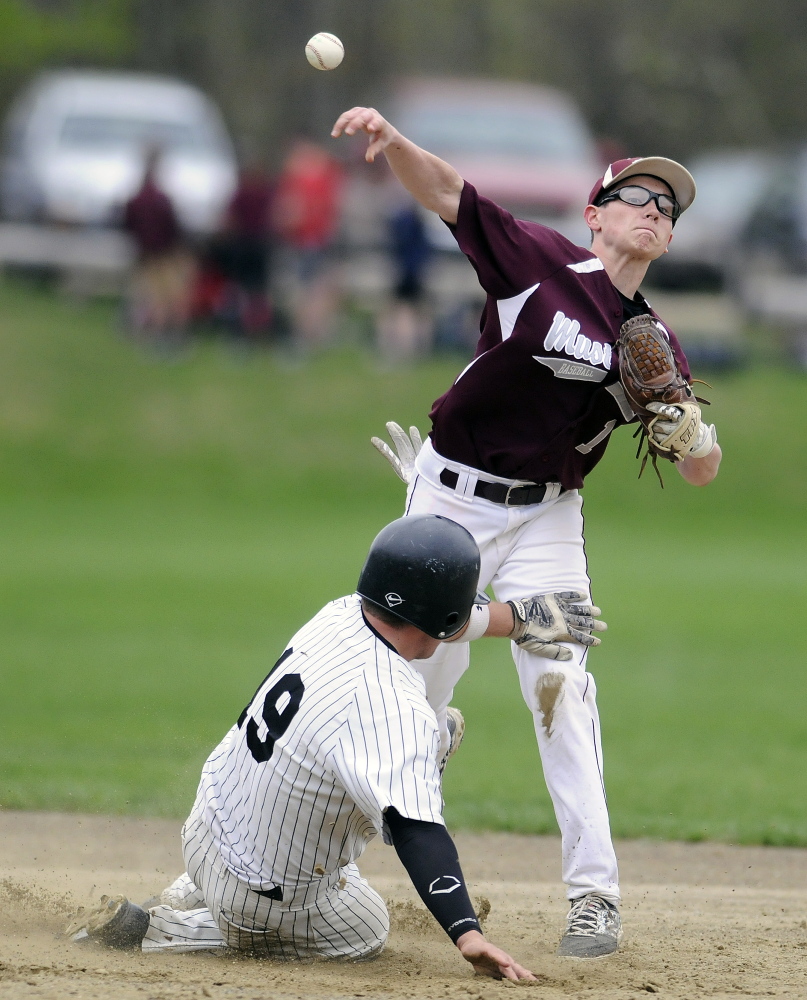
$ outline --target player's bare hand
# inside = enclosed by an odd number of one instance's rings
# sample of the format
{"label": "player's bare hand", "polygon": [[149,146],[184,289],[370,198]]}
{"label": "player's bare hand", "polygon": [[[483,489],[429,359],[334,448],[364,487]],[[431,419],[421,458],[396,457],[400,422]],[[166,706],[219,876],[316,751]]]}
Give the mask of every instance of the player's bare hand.
{"label": "player's bare hand", "polygon": [[485,939],[479,931],[468,931],[457,939],[457,946],[463,956],[473,967],[477,974],[499,979],[520,980],[535,980],[535,976],[527,969],[520,965],[508,954]]}
{"label": "player's bare hand", "polygon": [[404,483],[409,484],[414,476],[415,460],[423,445],[421,436],[417,427],[411,425],[408,436],[400,425],[393,421],[389,421],[386,425],[387,430],[394,443],[396,451],[392,450],[386,442],[375,436],[371,437],[371,442],[392,467],[396,474]]}
{"label": "player's bare hand", "polygon": [[509,638],[528,651],[547,658],[565,661],[572,659],[572,651],[559,643],[572,641],[585,646],[597,646],[602,641],[592,633],[607,630],[607,624],[597,617],[602,611],[594,605],[580,603],[587,599],[584,593],[570,591],[551,594],[535,595],[520,600],[507,602],[512,608],[514,619],[514,629]]}
{"label": "player's bare hand", "polygon": [[362,131],[368,133],[370,140],[365,155],[366,162],[373,162],[376,156],[385,150],[398,134],[396,129],[380,115],[378,111],[372,108],[356,107],[340,115],[331,132],[332,137],[337,138],[343,134],[350,136]]}

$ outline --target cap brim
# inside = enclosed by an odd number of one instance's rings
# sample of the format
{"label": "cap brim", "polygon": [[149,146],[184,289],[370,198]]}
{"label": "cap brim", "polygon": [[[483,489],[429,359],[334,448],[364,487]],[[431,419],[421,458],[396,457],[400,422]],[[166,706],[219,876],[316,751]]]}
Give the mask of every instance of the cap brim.
{"label": "cap brim", "polygon": [[658,177],[669,185],[683,212],[694,202],[696,194],[696,185],[694,179],[687,169],[675,161],[664,157],[647,157],[638,159],[616,175],[604,190],[609,190],[617,183],[633,176],[642,175],[650,175]]}

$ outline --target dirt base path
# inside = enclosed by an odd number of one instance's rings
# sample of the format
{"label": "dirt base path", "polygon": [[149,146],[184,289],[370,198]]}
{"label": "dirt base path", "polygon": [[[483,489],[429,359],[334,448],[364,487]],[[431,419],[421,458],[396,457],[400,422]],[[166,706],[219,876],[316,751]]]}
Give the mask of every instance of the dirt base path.
{"label": "dirt base path", "polygon": [[134,1000],[201,998],[257,1000],[325,1000],[361,997],[395,1000],[406,998],[499,998],[512,989],[528,990],[535,1000],[567,998],[659,998],[807,996],[807,850],[771,848],[744,848],[707,844],[624,842],[618,844],[623,885],[625,938],[618,956],[587,962],[556,958],[554,951],[563,928],[566,903],[559,882],[559,842],[554,838],[459,834],[456,839],[473,896],[487,898],[492,904],[485,931],[538,975],[538,983],[515,985],[475,977],[417,899],[393,850],[374,841],[359,867],[389,902],[393,924],[388,947],[377,960],[363,964],[318,963],[305,965],[201,954],[145,956],[68,943],[60,934],[67,916],[77,904],[95,900],[104,892],[123,892],[139,902],[160,890],[182,870],[178,822],[53,814],[0,812],[0,997],[4,1000],[67,998]]}

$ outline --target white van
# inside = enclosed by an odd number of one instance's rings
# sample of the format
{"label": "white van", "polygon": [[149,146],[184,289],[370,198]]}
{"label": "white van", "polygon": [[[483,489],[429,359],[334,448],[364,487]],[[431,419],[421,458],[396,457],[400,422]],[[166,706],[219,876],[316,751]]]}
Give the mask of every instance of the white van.
{"label": "white van", "polygon": [[144,150],[157,144],[163,152],[159,178],[162,187],[173,200],[182,224],[191,232],[206,233],[215,227],[237,181],[236,160],[221,115],[211,101],[195,87],[169,78],[131,73],[64,71],[47,73],[37,78],[14,102],[6,122],[3,163],[0,167],[0,210],[6,219],[100,226],[115,224],[124,203],[137,190],[142,179]]}

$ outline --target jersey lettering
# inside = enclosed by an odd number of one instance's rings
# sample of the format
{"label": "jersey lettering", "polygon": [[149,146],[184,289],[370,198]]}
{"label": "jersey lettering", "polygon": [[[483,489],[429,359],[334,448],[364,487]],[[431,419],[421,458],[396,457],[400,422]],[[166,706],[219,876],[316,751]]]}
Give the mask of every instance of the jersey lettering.
{"label": "jersey lettering", "polygon": [[267,674],[260,683],[256,689],[254,694],[241,713],[237,721],[237,725],[240,730],[247,717],[249,708],[260,690],[272,674],[293,652],[293,648],[288,647],[278,659]]}
{"label": "jersey lettering", "polygon": [[570,319],[561,311],[556,311],[544,341],[545,350],[563,351],[568,355],[577,359],[589,362],[594,365],[603,365],[607,371],[611,369],[612,349],[610,345],[593,342],[587,337],[580,333],[580,323],[576,320]]}
{"label": "jersey lettering", "polygon": [[533,354],[533,359],[550,368],[554,373],[555,377],[563,379],[571,379],[580,381],[601,382],[606,378],[608,373],[603,369],[586,364],[553,357],[541,357]]}
{"label": "jersey lettering", "polygon": [[[267,762],[272,756],[276,740],[285,733],[299,709],[305,687],[300,675],[295,673],[286,675],[270,688],[264,699],[262,710],[262,717],[268,731],[266,739],[262,741],[258,736],[258,724],[250,717],[246,727],[246,742],[251,754],[257,763]],[[283,694],[288,694],[289,699],[282,711],[278,711],[277,706]]]}

